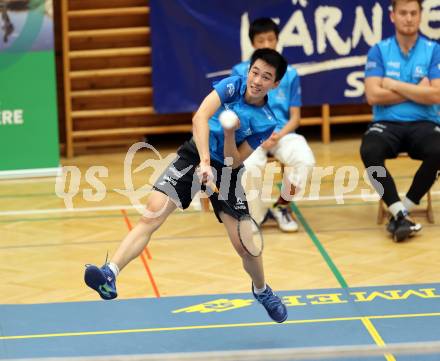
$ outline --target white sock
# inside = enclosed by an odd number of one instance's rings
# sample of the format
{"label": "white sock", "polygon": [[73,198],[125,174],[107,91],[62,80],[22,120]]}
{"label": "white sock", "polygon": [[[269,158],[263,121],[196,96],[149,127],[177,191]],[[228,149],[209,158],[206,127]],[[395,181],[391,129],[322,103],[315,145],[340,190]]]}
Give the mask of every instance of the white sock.
{"label": "white sock", "polygon": [[266,283],[263,288],[259,289],[254,286],[256,285],[253,285],[254,293],[258,295],[259,294],[263,293],[266,289]]}
{"label": "white sock", "polygon": [[110,262],[107,264],[110,269],[113,273],[115,277],[115,279],[118,275],[120,271],[119,272],[119,267],[117,266],[118,265],[112,262]]}
{"label": "white sock", "polygon": [[191,206],[196,210],[201,211],[202,207],[201,205],[200,192],[197,192],[194,196],[191,202],[190,206]]}
{"label": "white sock", "polygon": [[403,204],[406,209],[410,212],[416,205],[415,203],[405,196],[405,198],[403,200]]}
{"label": "white sock", "polygon": [[404,214],[406,210],[406,209],[404,205],[401,201],[398,201],[389,206],[388,209],[395,218],[400,211],[402,211]]}

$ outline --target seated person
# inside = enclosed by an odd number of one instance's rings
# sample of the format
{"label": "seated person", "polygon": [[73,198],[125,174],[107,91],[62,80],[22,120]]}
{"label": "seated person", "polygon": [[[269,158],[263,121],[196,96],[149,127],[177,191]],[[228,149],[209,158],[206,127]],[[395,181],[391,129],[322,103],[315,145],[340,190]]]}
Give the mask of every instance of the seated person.
{"label": "seated person", "polygon": [[[373,120],[363,137],[360,151],[362,159],[373,185],[382,198],[392,216],[387,226],[388,231],[396,242],[401,242],[421,230],[421,225],[410,219],[409,214],[412,208],[419,203],[435,181],[440,167],[440,125],[439,116],[440,90],[440,46],[419,34],[422,9],[422,0],[392,0],[391,20],[395,27],[395,35],[380,42],[371,48],[368,54],[365,73],[365,88],[367,100],[373,107]],[[393,178],[385,166],[385,159],[395,158],[401,152],[407,152],[412,159],[423,160],[403,201],[399,197]]]}

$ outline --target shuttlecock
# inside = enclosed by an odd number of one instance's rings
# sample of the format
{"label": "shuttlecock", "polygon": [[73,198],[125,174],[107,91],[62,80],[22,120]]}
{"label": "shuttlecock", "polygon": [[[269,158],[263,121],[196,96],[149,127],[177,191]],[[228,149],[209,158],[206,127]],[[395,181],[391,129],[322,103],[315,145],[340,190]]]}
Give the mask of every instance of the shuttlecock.
{"label": "shuttlecock", "polygon": [[219,118],[220,123],[224,129],[230,129],[234,128],[237,124],[238,120],[238,116],[237,115],[234,111],[230,110],[225,110],[220,113]]}

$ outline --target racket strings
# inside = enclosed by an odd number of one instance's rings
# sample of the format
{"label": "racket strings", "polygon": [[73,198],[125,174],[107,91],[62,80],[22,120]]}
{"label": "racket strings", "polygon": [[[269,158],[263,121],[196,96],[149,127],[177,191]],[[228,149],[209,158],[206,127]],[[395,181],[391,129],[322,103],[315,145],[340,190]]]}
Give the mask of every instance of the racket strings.
{"label": "racket strings", "polygon": [[[246,252],[253,257],[259,257],[263,250],[264,244],[261,229],[254,219],[248,214],[235,209],[235,207],[229,203],[231,199],[223,197],[222,193],[219,191],[215,184],[210,184],[209,187],[213,192],[210,196],[215,196],[219,202],[221,202],[229,211],[230,215],[237,220],[237,231],[239,240]],[[206,184],[201,189],[206,188]],[[257,229],[254,231],[254,227]]]}
{"label": "racket strings", "polygon": [[[257,224],[253,221],[251,217],[246,217],[239,220],[237,226],[239,239],[241,243],[245,249],[251,256],[257,257],[262,254],[263,246],[263,240],[261,230],[259,229]],[[256,229],[254,230],[254,226]]]}

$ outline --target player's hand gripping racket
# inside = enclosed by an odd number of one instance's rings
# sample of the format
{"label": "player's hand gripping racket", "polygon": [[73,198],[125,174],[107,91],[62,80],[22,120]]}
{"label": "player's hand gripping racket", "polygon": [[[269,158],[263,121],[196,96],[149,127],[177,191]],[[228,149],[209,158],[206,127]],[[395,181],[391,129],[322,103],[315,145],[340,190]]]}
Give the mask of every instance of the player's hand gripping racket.
{"label": "player's hand gripping racket", "polygon": [[[226,200],[222,199],[218,190],[215,184],[209,182],[208,184],[212,191],[218,195],[218,200],[228,207],[235,216],[237,220],[237,228],[239,240],[246,252],[250,255],[254,257],[259,257],[262,253],[264,247],[263,236],[259,225],[250,215],[246,214],[242,214],[233,208]],[[259,232],[254,233],[253,228]]]}

